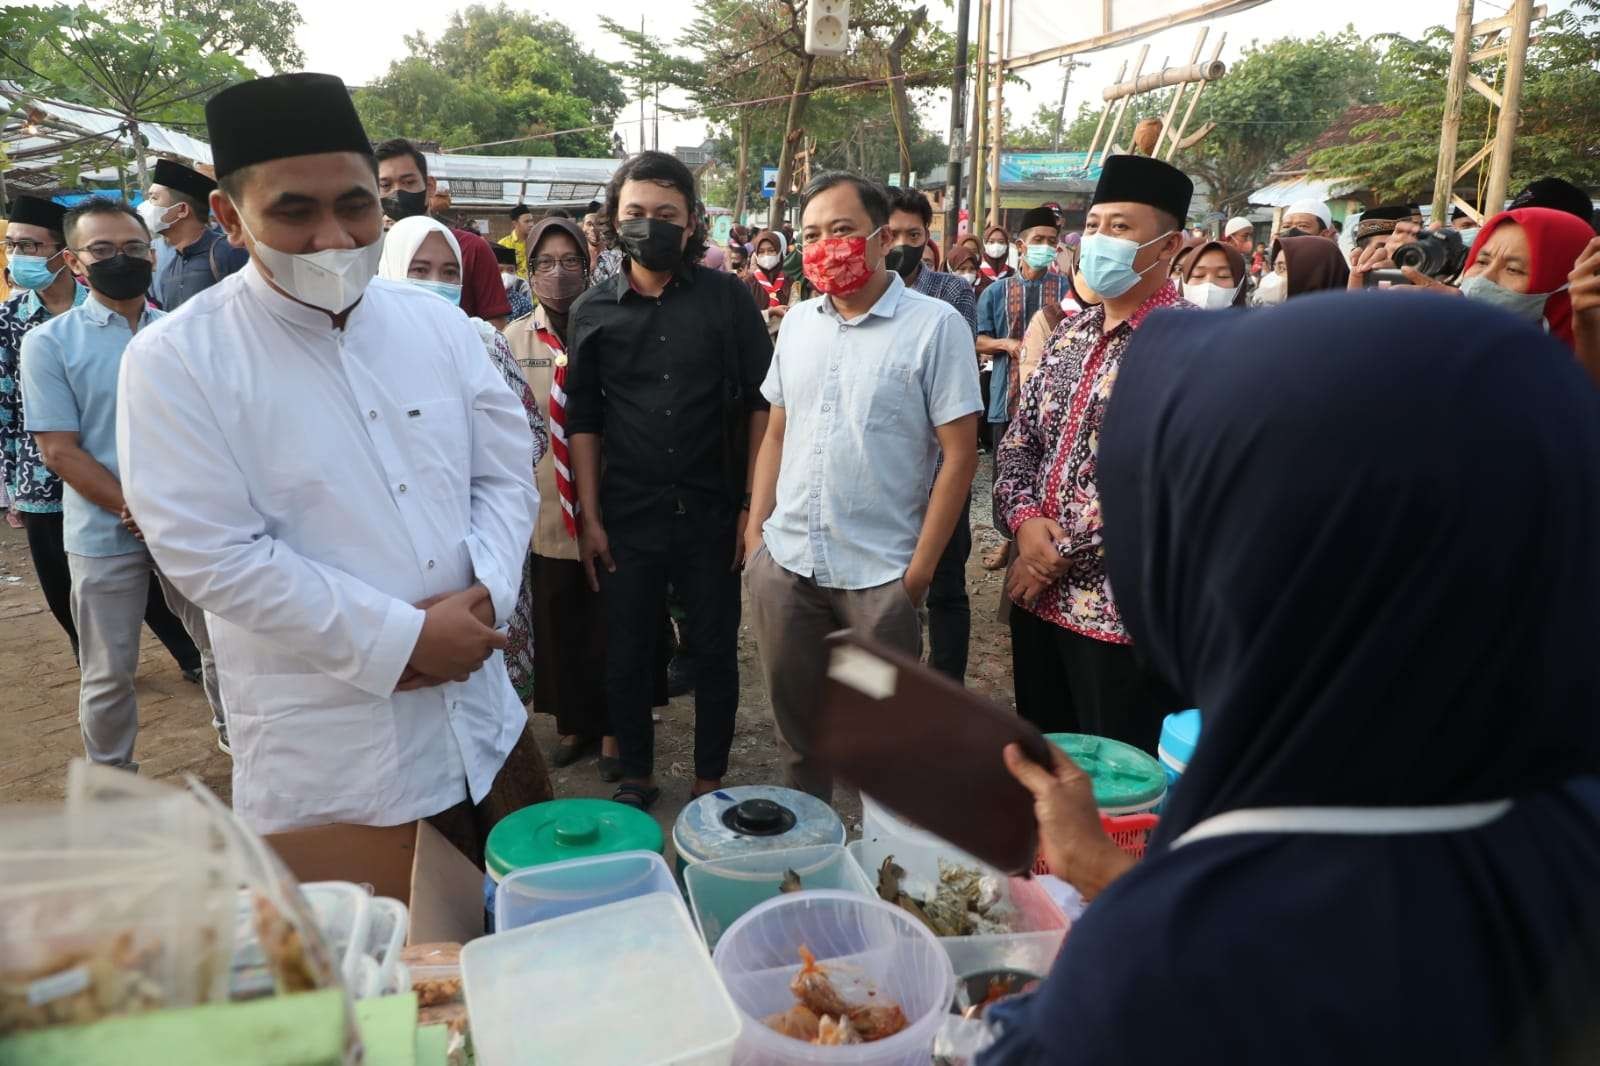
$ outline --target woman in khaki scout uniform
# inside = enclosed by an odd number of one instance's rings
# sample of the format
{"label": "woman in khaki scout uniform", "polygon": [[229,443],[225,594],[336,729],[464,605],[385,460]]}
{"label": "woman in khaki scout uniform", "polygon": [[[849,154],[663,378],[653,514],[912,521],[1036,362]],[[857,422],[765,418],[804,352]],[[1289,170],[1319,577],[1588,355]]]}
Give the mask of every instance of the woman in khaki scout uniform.
{"label": "woman in khaki scout uniform", "polygon": [[578,556],[576,534],[581,517],[571,476],[564,417],[567,313],[573,301],[588,288],[590,263],[581,230],[567,218],[546,218],[531,229],[526,244],[530,287],[539,302],[533,314],[511,323],[504,334],[548,423],[552,444],[535,469],[541,504],[533,532],[535,657],[533,711],[555,715],[560,744],[550,760],[556,768],[570,766],[601,741],[600,776],[615,781],[620,772],[614,738],[609,735],[604,686],[605,631],[599,596],[589,588]]}

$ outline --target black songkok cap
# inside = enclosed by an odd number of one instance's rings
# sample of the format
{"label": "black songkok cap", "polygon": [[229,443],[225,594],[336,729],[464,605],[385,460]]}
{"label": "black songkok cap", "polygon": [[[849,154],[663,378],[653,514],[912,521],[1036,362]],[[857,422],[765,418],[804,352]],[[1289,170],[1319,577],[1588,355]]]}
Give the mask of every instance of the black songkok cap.
{"label": "black songkok cap", "polygon": [[1059,218],[1055,211],[1048,205],[1042,205],[1029,210],[1023,215],[1018,225],[1018,234],[1033,228],[1042,226],[1046,227],[1059,228],[1060,224]]}
{"label": "black songkok cap", "polygon": [[64,219],[67,209],[51,200],[20,194],[10,205],[8,219],[10,223],[24,224],[38,226],[54,233],[62,233]]}
{"label": "black songkok cap", "polygon": [[1129,202],[1146,204],[1169,213],[1181,222],[1186,219],[1193,193],[1193,182],[1181,171],[1169,164],[1151,157],[1131,155],[1113,155],[1106,159],[1090,206],[1111,202]]}
{"label": "black songkok cap", "polygon": [[191,168],[167,159],[160,159],[156,163],[151,180],[153,184],[158,184],[191,197],[203,203],[207,201],[211,192],[216,188],[216,182]]}
{"label": "black songkok cap", "polygon": [[245,167],[281,158],[345,151],[371,155],[372,149],[345,84],[336,76],[312,73],[290,73],[241,83],[218,92],[206,104],[207,125],[218,180]]}

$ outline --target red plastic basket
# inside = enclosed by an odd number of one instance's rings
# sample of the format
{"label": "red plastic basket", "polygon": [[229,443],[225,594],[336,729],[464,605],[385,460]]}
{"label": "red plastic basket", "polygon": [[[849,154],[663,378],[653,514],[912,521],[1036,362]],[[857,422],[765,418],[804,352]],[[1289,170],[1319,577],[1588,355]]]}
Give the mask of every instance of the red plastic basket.
{"label": "red plastic basket", "polygon": [[[1146,850],[1150,833],[1161,820],[1156,814],[1135,814],[1120,816],[1102,815],[1101,822],[1104,829],[1121,850],[1137,858],[1142,857]],[[1036,858],[1034,873],[1042,875],[1051,873],[1042,854]]]}

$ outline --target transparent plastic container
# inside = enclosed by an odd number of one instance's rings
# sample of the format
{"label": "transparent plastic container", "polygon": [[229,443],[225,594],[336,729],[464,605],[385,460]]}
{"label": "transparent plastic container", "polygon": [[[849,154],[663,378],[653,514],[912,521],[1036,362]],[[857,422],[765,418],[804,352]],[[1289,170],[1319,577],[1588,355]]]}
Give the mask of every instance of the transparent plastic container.
{"label": "transparent plastic container", "polygon": [[507,875],[497,886],[494,908],[496,933],[650,893],[678,894],[678,886],[661,855],[648,851],[632,851],[577,859],[519,870]]}
{"label": "transparent plastic container", "polygon": [[[1060,949],[1069,925],[1068,919],[1043,886],[1033,879],[1005,878],[1001,897],[1014,908],[1015,933],[938,938],[959,977],[990,970],[1012,969],[1041,974],[1047,973]],[[847,850],[874,887],[884,859],[892,855],[896,864],[906,871],[906,879],[914,884],[938,885],[940,862],[976,868],[986,875],[1001,876],[997,871],[950,847],[917,846],[902,840],[865,839],[851,843]]]}
{"label": "transparent plastic container", "polygon": [[344,983],[353,996],[360,997],[372,978],[371,969],[361,961],[365,957],[370,932],[372,896],[360,886],[349,882],[329,881],[302,884],[300,888],[315,914],[318,925],[335,958],[339,961]]}
{"label": "transparent plastic container", "polygon": [[708,946],[714,948],[724,931],[741,916],[763,902],[783,894],[784,880],[791,871],[799,878],[800,890],[831,889],[872,896],[874,889],[842,845],[829,844],[745,855],[688,866],[684,878],[694,917]]}
{"label": "transparent plastic container", "polygon": [[680,898],[654,892],[468,942],[459,958],[478,1066],[729,1066],[741,1023]]}
{"label": "transparent plastic container", "polygon": [[405,905],[396,900],[384,897],[373,897],[370,902],[370,923],[366,952],[378,965],[378,977],[372,995],[392,994],[409,987],[409,980],[405,978],[400,959],[409,924],[409,913]]}
{"label": "transparent plastic container", "polygon": [[[949,958],[928,929],[902,910],[877,899],[840,891],[822,890],[788,894],[757,906],[734,923],[720,939],[714,954],[714,965],[745,1022],[736,1053],[739,1066],[808,1066],[812,1064],[850,1064],[854,1066],[928,1066],[936,1036],[953,1000],[956,980]],[[887,1039],[866,1044],[822,1047],[779,1034],[762,1023],[766,1017],[789,1010],[797,1003],[789,985],[801,968],[800,947],[808,948],[824,968],[833,972],[836,988],[857,1001],[869,986],[883,1002],[898,1003],[911,1023],[907,1029]]]}

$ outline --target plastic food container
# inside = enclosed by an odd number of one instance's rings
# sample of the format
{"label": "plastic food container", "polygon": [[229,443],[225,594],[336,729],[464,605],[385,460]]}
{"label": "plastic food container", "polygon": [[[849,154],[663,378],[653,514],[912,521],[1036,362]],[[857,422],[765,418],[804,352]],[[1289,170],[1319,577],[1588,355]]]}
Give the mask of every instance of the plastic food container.
{"label": "plastic food container", "polygon": [[1157,753],[1158,759],[1167,777],[1167,787],[1169,792],[1184,772],[1198,742],[1201,729],[1201,712],[1197,709],[1191,709],[1166,716],[1164,722]]}
{"label": "plastic food container", "polygon": [[302,884],[300,888],[315,915],[317,923],[333,955],[339,962],[344,984],[353,996],[361,996],[375,977],[365,962],[370,930],[372,895],[354,883],[329,881]]}
{"label": "plastic food container", "polygon": [[651,851],[632,851],[530,867],[507,874],[498,885],[494,909],[496,933],[654,892],[678,895],[677,884],[661,855]]}
{"label": "plastic food container", "polygon": [[384,897],[373,897],[370,902],[371,917],[366,952],[378,965],[377,983],[370,995],[392,994],[409,987],[409,980],[399,960],[409,925],[409,912],[405,905],[396,900]]}
{"label": "plastic food container", "polygon": [[629,806],[602,799],[572,798],[553,800],[530,806],[505,817],[491,830],[486,845],[485,907],[489,920],[485,928],[494,928],[493,915],[495,893],[499,881],[512,871],[575,859],[640,850],[661,853],[665,842],[660,827],[650,815]]}
{"label": "plastic food container", "polygon": [[1114,817],[1152,812],[1158,808],[1165,794],[1167,778],[1161,764],[1147,753],[1131,745],[1108,738],[1080,734],[1058,733],[1045,736],[1079,765],[1092,778],[1095,797],[1102,815]]}
{"label": "plastic food container", "polygon": [[470,941],[459,957],[478,1066],[726,1066],[731,1062],[741,1022],[680,899],[661,893],[652,893]]}
{"label": "plastic food container", "polygon": [[763,902],[782,895],[785,878],[791,870],[798,876],[801,891],[831,889],[869,896],[875,891],[842,845],[828,844],[788,850],[760,852],[692,865],[685,870],[684,878],[693,913],[705,942],[713,949],[726,929],[741,916]]}
{"label": "plastic food container", "polygon": [[679,875],[690,864],[763,852],[823,844],[844,845],[846,830],[835,810],[807,793],[775,786],[739,786],[711,792],[689,803],[680,814],[672,831]]}
{"label": "plastic food container", "polygon": [[[811,1064],[850,1064],[854,1066],[929,1066],[933,1044],[954,995],[956,980],[950,961],[931,932],[904,911],[876,899],[827,890],[790,894],[761,904],[734,923],[721,938],[714,954],[715,967],[745,1022],[738,1044],[737,1061],[743,1066],[807,1066]],[[869,980],[879,996],[902,1007],[911,1024],[905,1031],[875,1043],[823,1048],[781,1035],[762,1023],[767,1016],[789,1010],[797,1002],[788,985],[801,968],[800,947],[810,948],[822,966]]]}
{"label": "plastic food container", "polygon": [[[1037,973],[1048,972],[1062,944],[1070,922],[1046,889],[1035,880],[1014,877],[1005,879],[1002,897],[1013,908],[1016,931],[1010,933],[938,938],[958,976],[999,969],[1014,969]],[[877,894],[878,873],[885,859],[892,855],[896,864],[906,871],[907,882],[937,885],[940,859],[949,864],[974,867],[986,875],[1001,877],[1000,873],[949,847],[920,847],[903,842],[865,839],[851,843],[847,849]]]}

